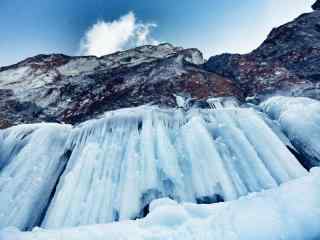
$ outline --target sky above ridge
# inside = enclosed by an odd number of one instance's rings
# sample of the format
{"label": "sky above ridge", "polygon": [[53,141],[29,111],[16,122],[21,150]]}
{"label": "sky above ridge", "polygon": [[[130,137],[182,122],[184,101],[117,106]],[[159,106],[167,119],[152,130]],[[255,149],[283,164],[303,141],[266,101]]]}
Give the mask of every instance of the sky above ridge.
{"label": "sky above ridge", "polygon": [[316,0],[204,0],[200,1],[188,0],[181,1],[163,0],[154,1],[150,0],[30,0],[0,0],[0,66],[12,64],[25,58],[42,53],[63,53],[69,55],[95,55],[99,56],[137,46],[147,44],[155,44],[163,42],[169,42],[177,46],[181,46],[186,48],[193,47],[200,49],[206,58],[210,56],[226,52],[237,53],[246,53],[257,47],[264,40],[271,29],[292,20],[302,13],[311,11],[311,4]]}

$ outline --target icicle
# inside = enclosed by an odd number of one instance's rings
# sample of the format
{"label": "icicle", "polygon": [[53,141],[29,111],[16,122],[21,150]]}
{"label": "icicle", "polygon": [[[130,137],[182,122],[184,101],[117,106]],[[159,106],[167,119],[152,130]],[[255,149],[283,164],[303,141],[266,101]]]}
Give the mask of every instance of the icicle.
{"label": "icicle", "polygon": [[[11,189],[21,189],[20,185],[32,180],[33,176],[47,176],[46,180],[40,181],[39,189],[46,187],[46,193],[52,191],[55,180],[60,176],[62,164],[59,160],[65,151],[69,150],[71,154],[66,167],[60,179],[41,226],[45,228],[55,228],[102,223],[126,219],[132,219],[143,216],[147,213],[148,203],[157,198],[168,197],[180,202],[189,202],[206,203],[233,200],[250,193],[274,187],[291,179],[302,176],[307,173],[274,132],[254,110],[242,109],[223,103],[224,108],[216,109],[193,109],[186,111],[179,109],[162,109],[151,106],[145,106],[108,112],[103,118],[86,122],[74,128],[56,125],[45,125],[41,128],[31,124],[27,129],[13,128],[1,133],[0,140],[2,144],[1,149],[6,149],[0,156],[0,163],[3,167],[0,176],[5,176],[10,173],[9,166],[15,166],[19,172],[19,181],[4,178],[0,179],[0,198],[4,205],[0,209],[5,209],[10,205],[27,206],[20,215],[13,215],[9,223],[4,217],[0,217],[3,226],[12,225],[22,228],[33,226],[36,221],[27,222],[31,214],[29,205],[16,198],[12,200],[4,194]],[[45,166],[52,161],[52,167],[28,175],[25,171],[39,165]],[[40,199],[39,192],[30,191],[30,198],[48,204],[48,196]],[[6,191],[2,192],[7,185],[7,181],[11,182]],[[40,140],[44,142],[44,146],[38,147]],[[42,162],[35,161],[44,155]],[[14,208],[13,214],[20,213]]]}
{"label": "icicle", "polygon": [[320,133],[320,128],[319,124],[320,120],[320,102],[313,99],[301,97],[285,97],[280,96],[276,97],[273,97],[260,104],[261,109],[273,119],[277,121],[280,125],[282,130],[287,136],[296,149],[304,158],[300,160],[304,165],[308,169],[314,166],[320,166],[320,147],[319,143]]}
{"label": "icicle", "polygon": [[48,203],[50,195],[53,191],[56,183],[66,163],[67,159],[65,144],[68,134],[71,129],[70,127],[56,124],[37,124],[33,125],[22,125],[8,129],[3,132],[4,137],[1,144],[1,158],[2,168],[0,174],[0,227],[11,226],[15,226],[21,229],[29,229],[40,222]]}
{"label": "icicle", "polygon": [[239,103],[237,99],[232,97],[218,97],[214,98],[211,98],[207,99],[207,102],[211,108],[215,109],[230,108],[234,108],[239,107]]}

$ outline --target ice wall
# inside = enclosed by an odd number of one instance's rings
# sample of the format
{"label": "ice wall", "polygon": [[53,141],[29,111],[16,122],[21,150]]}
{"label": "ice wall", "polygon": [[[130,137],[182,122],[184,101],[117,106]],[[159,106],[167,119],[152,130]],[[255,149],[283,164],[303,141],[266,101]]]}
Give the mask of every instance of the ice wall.
{"label": "ice wall", "polygon": [[277,97],[273,97],[263,102],[260,106],[264,112],[268,114],[271,118],[276,120],[280,125],[283,132],[287,135],[291,142],[301,155],[302,161],[307,168],[310,168],[314,166],[320,166],[320,141],[319,143],[320,135],[320,102],[309,98],[299,97],[285,97],[279,96]]}
{"label": "ice wall", "polygon": [[237,108],[204,110],[194,109],[186,112],[182,110],[165,110],[155,107],[139,107],[141,108],[126,109],[107,113],[102,119],[89,121],[73,129],[68,140],[67,149],[72,149],[72,153],[49,208],[42,224],[43,228],[56,228],[108,222],[118,220],[133,219],[145,215],[149,204],[153,199],[167,196],[180,202],[189,202],[202,203],[234,200],[251,192],[255,192],[275,187],[284,182],[304,175],[308,172],[302,167],[278,137],[254,110]]}
{"label": "ice wall", "polygon": [[233,200],[252,192],[273,188],[282,183],[305,175],[307,172],[286,147],[286,143],[271,122],[267,124],[265,119],[253,109],[236,108],[233,104],[226,104],[214,109],[163,109],[152,106],[125,109],[109,112],[100,119],[88,121],[75,127],[57,124],[43,124],[21,125],[0,131],[0,227],[15,226],[23,230],[40,224],[45,228],[57,228],[109,222],[120,220],[140,218],[146,215],[150,201],[158,198],[169,197],[179,202],[208,203]]}

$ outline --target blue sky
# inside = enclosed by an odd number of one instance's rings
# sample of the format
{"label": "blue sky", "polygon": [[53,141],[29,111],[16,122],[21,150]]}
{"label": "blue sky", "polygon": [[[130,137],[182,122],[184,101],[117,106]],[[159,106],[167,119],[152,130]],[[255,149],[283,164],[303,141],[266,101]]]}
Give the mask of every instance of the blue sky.
{"label": "blue sky", "polygon": [[182,1],[166,0],[157,1],[147,0],[128,1],[130,0],[119,0],[0,0],[0,65],[12,64],[27,57],[42,53],[64,53],[69,55],[86,54],[100,55],[138,45],[151,43],[168,42],[178,46],[199,48],[206,57],[224,52],[236,52],[243,53],[251,51],[263,41],[271,29],[282,24],[307,11],[311,11],[310,6],[314,0],[205,0],[199,1],[186,0]]}

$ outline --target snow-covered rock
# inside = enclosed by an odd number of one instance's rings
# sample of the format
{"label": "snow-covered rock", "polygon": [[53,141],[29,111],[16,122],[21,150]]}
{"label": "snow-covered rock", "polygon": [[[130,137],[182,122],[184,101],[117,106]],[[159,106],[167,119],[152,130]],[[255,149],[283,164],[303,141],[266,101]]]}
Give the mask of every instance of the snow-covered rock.
{"label": "snow-covered rock", "polygon": [[152,103],[168,107],[176,107],[175,94],[188,94],[195,99],[204,99],[210,96],[219,96],[232,95],[242,97],[242,92],[229,80],[202,69],[201,65],[204,61],[201,51],[194,49],[185,49],[164,43],[156,46],[148,45],[99,57],[91,56],[78,56],[72,57],[60,54],[42,55],[35,56],[13,65],[0,68],[0,128],[5,128],[9,125],[14,125],[22,123],[32,123],[41,121],[50,122],[80,123],[86,120],[95,118],[106,111]]}
{"label": "snow-covered rock", "polygon": [[96,225],[54,230],[48,230],[37,228],[30,232],[20,232],[13,228],[4,229],[0,234],[0,239],[11,240],[79,240],[126,239],[135,240],[152,239],[159,240],[163,239],[182,240],[196,239],[243,240],[268,240],[272,239],[293,240],[312,240],[320,238],[320,169],[313,169],[309,175],[283,184],[279,187],[259,193],[251,194],[238,200],[224,203],[205,205],[198,205],[189,203],[179,204],[167,204],[167,199],[143,219],[102,225]]}

